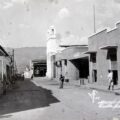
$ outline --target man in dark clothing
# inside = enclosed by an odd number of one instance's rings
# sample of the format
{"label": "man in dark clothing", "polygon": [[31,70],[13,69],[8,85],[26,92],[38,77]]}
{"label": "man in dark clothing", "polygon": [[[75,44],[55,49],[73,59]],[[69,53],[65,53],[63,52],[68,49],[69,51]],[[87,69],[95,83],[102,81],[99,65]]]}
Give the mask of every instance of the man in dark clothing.
{"label": "man in dark clothing", "polygon": [[64,80],[64,76],[60,75],[60,88],[63,88]]}

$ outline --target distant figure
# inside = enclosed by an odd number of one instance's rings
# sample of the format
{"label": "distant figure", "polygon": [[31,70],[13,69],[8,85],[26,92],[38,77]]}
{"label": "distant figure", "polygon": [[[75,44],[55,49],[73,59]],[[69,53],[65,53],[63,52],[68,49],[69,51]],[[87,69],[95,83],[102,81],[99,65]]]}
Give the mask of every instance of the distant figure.
{"label": "distant figure", "polygon": [[24,79],[31,79],[31,74],[29,69],[27,67],[26,70],[24,72]]}
{"label": "distant figure", "polygon": [[32,80],[33,78],[33,69],[30,70],[31,78]]}
{"label": "distant figure", "polygon": [[60,76],[60,88],[63,88],[64,80],[64,78],[61,74]]}
{"label": "distant figure", "polygon": [[107,78],[108,76],[109,85],[108,90],[110,90],[111,86],[113,91],[114,87],[113,76],[113,72],[111,70],[107,71],[109,72]]}

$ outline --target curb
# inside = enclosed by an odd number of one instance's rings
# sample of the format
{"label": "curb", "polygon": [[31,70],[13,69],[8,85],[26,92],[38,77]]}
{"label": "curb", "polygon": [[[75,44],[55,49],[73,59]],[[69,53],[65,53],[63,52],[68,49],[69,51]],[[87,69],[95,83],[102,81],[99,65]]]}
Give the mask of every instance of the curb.
{"label": "curb", "polygon": [[120,91],[111,91],[106,89],[102,89],[91,86],[81,85],[82,86],[77,85],[73,85],[84,89],[88,89],[95,90],[103,92],[110,93],[117,95],[120,95]]}
{"label": "curb", "polygon": [[89,87],[90,89],[94,89],[100,91],[108,93],[112,93],[116,95],[120,95],[120,92],[107,90],[97,88],[93,87]]}

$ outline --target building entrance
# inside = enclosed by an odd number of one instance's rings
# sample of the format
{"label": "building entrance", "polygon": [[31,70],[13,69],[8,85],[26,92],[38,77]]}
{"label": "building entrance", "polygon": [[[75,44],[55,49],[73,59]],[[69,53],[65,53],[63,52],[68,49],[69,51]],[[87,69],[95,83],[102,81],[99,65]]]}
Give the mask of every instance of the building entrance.
{"label": "building entrance", "polygon": [[97,82],[97,70],[93,70],[92,73],[93,82]]}
{"label": "building entrance", "polygon": [[114,85],[117,85],[118,83],[118,71],[117,70],[113,70],[113,79]]}
{"label": "building entrance", "polygon": [[42,77],[46,76],[46,71],[47,67],[46,64],[46,60],[35,60],[31,61],[33,62],[33,76],[36,77]]}
{"label": "building entrance", "polygon": [[89,64],[88,59],[74,59],[76,60],[72,60],[72,62],[76,67],[79,71],[79,78],[88,78],[89,74]]}
{"label": "building entrance", "polygon": [[35,77],[44,77],[46,74],[46,64],[42,64],[38,63],[40,64],[36,63],[38,64],[34,64],[34,72],[33,72]]}

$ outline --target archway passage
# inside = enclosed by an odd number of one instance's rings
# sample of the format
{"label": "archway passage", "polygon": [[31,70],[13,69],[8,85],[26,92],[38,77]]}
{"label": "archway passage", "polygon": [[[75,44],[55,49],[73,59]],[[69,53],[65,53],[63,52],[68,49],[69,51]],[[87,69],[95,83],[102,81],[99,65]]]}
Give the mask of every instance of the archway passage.
{"label": "archway passage", "polygon": [[79,78],[88,78],[89,74],[89,63],[88,58],[84,58],[86,59],[75,59],[71,61],[76,67],[77,70],[78,68],[79,72]]}
{"label": "archway passage", "polygon": [[37,61],[33,61],[33,73],[34,77],[42,77],[46,76],[46,68],[47,70],[46,64],[46,60],[41,60]]}

